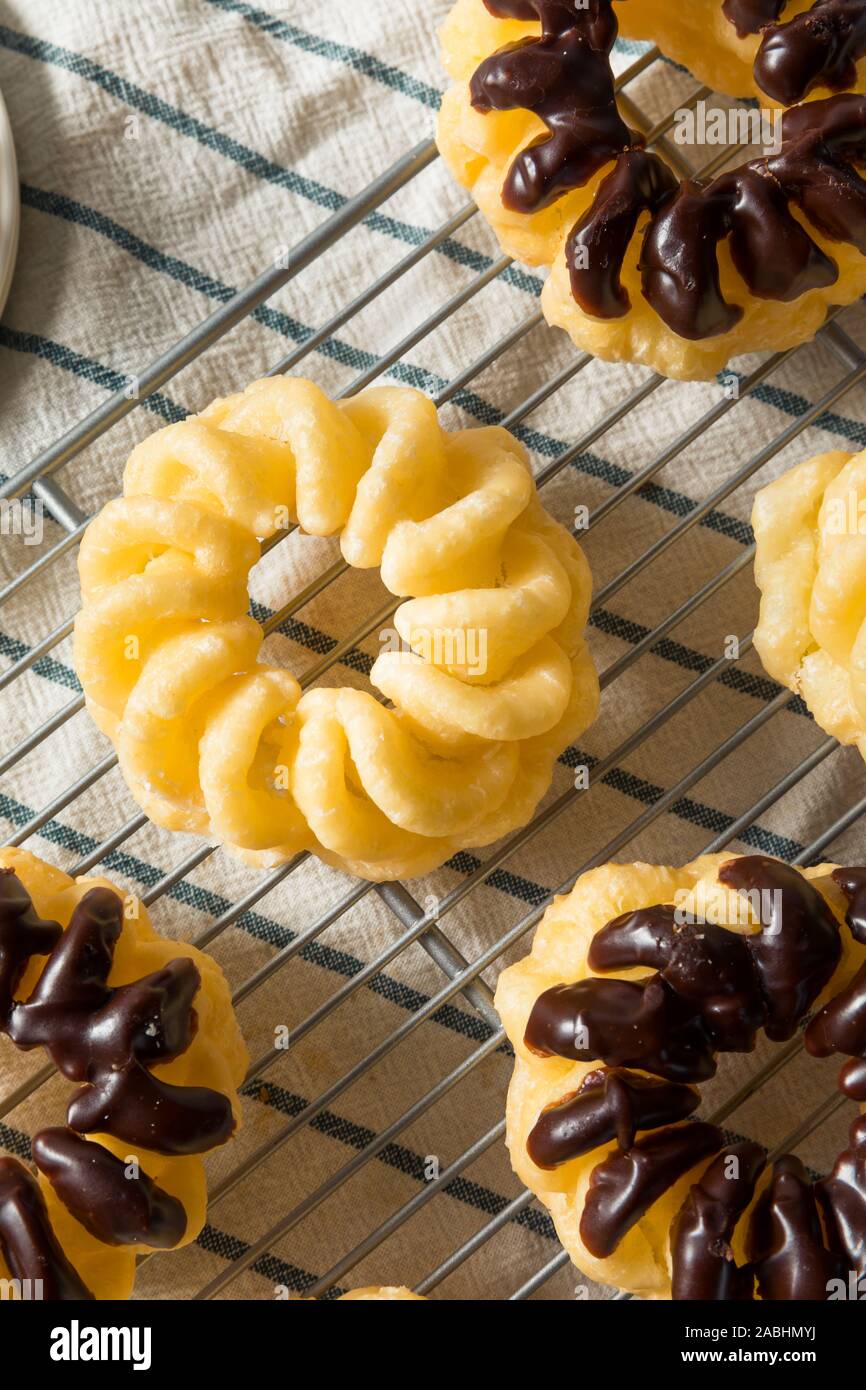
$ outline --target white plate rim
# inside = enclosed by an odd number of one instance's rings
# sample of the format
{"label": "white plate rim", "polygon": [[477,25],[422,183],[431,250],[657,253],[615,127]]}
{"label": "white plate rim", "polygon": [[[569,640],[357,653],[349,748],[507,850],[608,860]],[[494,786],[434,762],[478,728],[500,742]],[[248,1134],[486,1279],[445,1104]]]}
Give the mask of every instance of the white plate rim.
{"label": "white plate rim", "polygon": [[17,254],[20,222],[20,196],[16,157],[11,125],[3,97],[0,91],[0,313],[3,312],[12,281]]}

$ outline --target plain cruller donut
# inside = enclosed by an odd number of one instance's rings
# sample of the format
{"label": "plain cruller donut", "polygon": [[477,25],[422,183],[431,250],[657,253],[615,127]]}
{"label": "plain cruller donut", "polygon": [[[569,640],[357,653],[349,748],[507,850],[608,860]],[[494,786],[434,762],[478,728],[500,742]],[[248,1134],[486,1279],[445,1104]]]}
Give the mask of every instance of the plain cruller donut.
{"label": "plain cruller donut", "polygon": [[516,1054],[507,1105],[507,1142],[515,1172],[549,1209],[562,1243],[577,1266],[592,1279],[650,1299],[844,1299],[866,1274],[866,1116],[853,1120],[848,1143],[828,1177],[814,1183],[799,1158],[784,1154],[771,1164],[759,1143],[727,1137],[715,1124],[697,1118],[701,1084],[715,1073],[720,1053],[752,1051],[761,1032],[776,1043],[791,1039],[811,1013],[804,1041],[810,1054],[846,1056],[838,1082],[844,1095],[866,1107],[866,869],[823,866],[800,870],[768,857],[714,854],[680,868],[610,864],[584,873],[568,896],[555,899],[539,926],[529,956],[502,973],[494,1000]]}
{"label": "plain cruller donut", "polygon": [[[829,306],[851,303],[866,290],[866,186],[858,171],[866,156],[866,99],[863,95],[866,4],[830,0],[786,5],[780,0],[693,0],[686,6],[653,0],[588,0],[458,0],[443,29],[444,62],[455,84],[444,96],[438,127],[439,148],[456,177],[472,194],[507,253],[529,264],[552,267],[541,300],[548,322],[566,329],[580,347],[606,360],[642,362],[673,378],[711,378],[734,356],[760,350],[784,350],[810,338],[824,322]],[[630,36],[650,37],[670,56],[736,97],[756,92],[769,106],[783,108],[780,147],[717,176],[708,184],[680,179],[626,122],[618,110],[610,59],[619,21]]]}
{"label": "plain cruller donut", "polygon": [[805,460],[763,488],[756,496],[751,519],[756,541],[755,575],[762,597],[754,644],[769,675],[802,697],[819,726],[845,745],[855,745],[866,758],[866,451],[856,455],[836,450]]}
{"label": "plain cruller donut", "polygon": [[[365,878],[383,880],[424,873],[460,849],[488,845],[527,821],[550,785],[555,760],[595,717],[600,688],[583,636],[592,588],[588,564],[574,538],[541,508],[524,447],[500,427],[446,433],[429,398],[409,388],[383,387],[334,403],[309,381],[271,377],[153,435],[134,450],[124,472],[124,495],[106,505],[82,538],[79,563],[83,607],[75,622],[75,665],[93,718],[115,744],[122,772],[136,801],[157,825],[213,837],[249,864],[272,867],[305,850]],[[316,537],[337,535],[348,566],[379,570],[386,588],[403,600],[393,619],[404,649],[382,651],[369,678],[385,702],[351,687],[302,690],[292,673],[260,660],[264,631],[248,614],[248,577],[265,541],[293,522]]]}

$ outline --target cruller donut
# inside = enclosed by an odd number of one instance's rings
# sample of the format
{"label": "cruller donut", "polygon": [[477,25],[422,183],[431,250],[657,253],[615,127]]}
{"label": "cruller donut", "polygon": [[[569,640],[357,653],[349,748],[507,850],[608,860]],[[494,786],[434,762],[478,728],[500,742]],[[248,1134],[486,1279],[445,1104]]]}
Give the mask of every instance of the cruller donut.
{"label": "cruller donut", "polygon": [[768,674],[801,696],[818,724],[845,745],[854,744],[866,758],[866,451],[854,455],[837,450],[803,461],[763,488],[756,497],[751,518],[756,540],[755,578],[762,595],[754,643]]}
{"label": "cruller donut", "polygon": [[195,1239],[205,1222],[206,1186],[201,1155],[228,1140],[239,1122],[238,1089],[248,1062],[224,977],[214,961],[190,945],[162,939],[152,930],[145,907],[100,878],[74,879],[23,850],[0,849],[0,1031],[21,1049],[44,1048],[64,1078],[77,1084],[66,1109],[66,1123],[37,1131],[31,1145],[38,1178],[17,1158],[0,1156],[0,1279],[19,1281],[23,1296],[48,1300],[121,1299],[131,1295],[137,1254],[179,1247]]}
{"label": "cruller donut", "polygon": [[[75,664],[92,716],[115,743],[120,766],[134,797],[157,825],[211,836],[252,865],[276,865],[305,850],[371,880],[425,873],[460,849],[487,845],[526,822],[549,787],[555,760],[596,715],[599,683],[583,638],[592,586],[588,565],[574,538],[542,510],[524,448],[501,427],[445,433],[430,399],[409,388],[380,387],[334,403],[309,381],[271,377],[147,438],[132,454],[124,472],[124,496],[106,505],[82,538],[79,562],[83,606],[75,622]],[[353,568],[379,568],[386,588],[403,599],[393,621],[405,649],[383,650],[370,672],[371,683],[393,707],[356,688],[302,690],[292,674],[259,660],[264,631],[248,614],[248,574],[269,539],[291,520],[318,537],[339,534],[342,555]]]}
{"label": "cruller donut", "polygon": [[[615,12],[610,0],[459,0],[443,30],[444,61],[455,83],[443,99],[438,131],[440,149],[459,181],[469,188],[507,253],[530,264],[552,266],[541,300],[548,322],[566,329],[579,346],[606,360],[642,362],[673,378],[710,378],[736,354],[790,348],[815,334],[831,305],[851,303],[866,290],[866,186],[857,169],[866,158],[866,98],[862,95],[866,26],[866,2],[785,5],[713,0],[683,6],[627,0]],[[699,46],[711,85],[728,82],[736,92],[754,49],[755,73],[782,95],[781,147],[704,183],[680,179],[620,116],[609,58],[620,15],[628,33],[651,34],[672,57],[691,62]],[[727,35],[732,64],[716,76],[713,39]],[[759,20],[770,10],[785,16],[758,38]]]}
{"label": "cruller donut", "polygon": [[502,973],[495,1002],[517,1056],[507,1104],[507,1140],[514,1170],[549,1208],[565,1250],[589,1277],[649,1299],[822,1299],[849,1296],[850,1280],[866,1276],[866,1115],[853,1121],[847,1146],[828,1177],[813,1183],[800,1159],[786,1154],[768,1166],[766,1152],[750,1140],[730,1142],[716,1125],[696,1118],[701,1084],[715,1073],[719,1052],[750,1052],[761,1030],[773,1041],[789,1040],[811,1012],[804,1043],[815,1056],[846,1055],[839,1082],[844,1095],[866,1105],[866,869],[796,868],[767,857],[717,854],[677,869],[643,864],[602,866],[581,876],[571,894],[554,901],[538,928],[530,956]]}

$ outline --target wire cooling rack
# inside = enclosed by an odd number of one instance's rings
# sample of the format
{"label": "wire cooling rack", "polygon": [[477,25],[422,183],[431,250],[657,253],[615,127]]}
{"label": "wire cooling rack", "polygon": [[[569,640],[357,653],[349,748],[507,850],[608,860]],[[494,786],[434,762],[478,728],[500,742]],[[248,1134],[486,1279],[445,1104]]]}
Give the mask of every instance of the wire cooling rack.
{"label": "wire cooling rack", "polygon": [[[332,1106],[396,1055],[396,1065],[412,1068],[411,1044],[424,1023],[453,1005],[466,1010],[466,1037],[477,1044],[389,1124],[355,1138],[353,1156],[320,1183],[312,1172],[303,1198],[268,1213],[263,1232],[249,1241],[217,1240],[208,1226],[202,1243],[223,1262],[197,1289],[196,1298],[253,1296],[243,1278],[252,1269],[311,1297],[332,1297],[359,1281],[353,1274],[363,1262],[366,1282],[401,1282],[403,1273],[376,1256],[398,1232],[410,1234],[422,1210],[470,1180],[472,1166],[503,1141],[504,1121],[498,1120],[408,1197],[381,1172],[382,1201],[366,1234],[350,1241],[324,1272],[294,1279],[271,1253],[292,1232],[329,1210],[329,1202],[366,1167],[386,1154],[452,1092],[459,1098],[497,1053],[500,1061],[490,1081],[501,1114],[510,1063],[488,980],[515,945],[522,950],[552,895],[543,895],[515,922],[502,915],[486,950],[466,960],[448,927],[473,893],[506,877],[519,850],[542,844],[545,832],[703,694],[717,690],[751,648],[751,635],[739,633],[738,656],[705,661],[694,679],[590,768],[588,785],[574,784],[551,800],[528,826],[464,870],[458,885],[432,904],[402,884],[353,884],[234,991],[239,1006],[281,971],[291,991],[291,963],[367,896],[376,893],[397,927],[380,952],[353,972],[293,1030],[293,1042],[307,1038],[348,1001],[359,1012],[382,973],[417,943],[441,971],[441,988],[409,1010],[404,1021],[257,1144],[221,1171],[210,1192],[212,1218],[228,1195],[255,1184],[263,1165],[288,1154],[288,1142],[332,1113]],[[0,496],[11,499],[32,491],[66,532],[0,590],[2,605],[78,546],[87,519],[60,480],[85,450],[282,287],[318,262],[340,239],[418,178],[439,157],[432,142],[412,150],[293,249],[136,377],[137,392],[120,391],[0,486]],[[597,621],[611,598],[674,548],[807,429],[866,379],[866,358],[835,313],[821,332],[839,372],[834,384],[757,453],[734,464],[703,501],[693,506],[596,594],[593,611]],[[575,862],[557,892],[567,891],[578,874],[621,853],[713,771],[725,765],[793,700],[784,690],[774,695],[667,789],[656,789],[643,810],[584,862]],[[722,395],[646,465],[618,485],[588,517],[589,545],[593,530],[731,412],[744,411],[752,395],[795,355],[784,351],[765,361],[742,380],[736,395]],[[468,204],[364,289],[273,368],[273,373],[292,370],[417,266],[435,278],[435,252],[476,216]],[[516,1221],[536,1230],[546,1220],[529,1192],[522,1191],[488,1207],[487,1218],[449,1250],[414,1286],[425,1294],[443,1287],[467,1262],[490,1256],[497,1236]],[[753,548],[747,547],[658,623],[633,637],[628,651],[601,673],[604,691],[714,600],[751,564]],[[500,255],[358,376],[342,394],[350,395],[384,375],[512,264]],[[747,834],[756,821],[838,751],[834,740],[823,740],[703,847],[715,852]],[[650,374],[536,475],[542,489],[634,412],[663,382]],[[213,916],[195,943],[207,949],[297,872],[304,855],[259,878],[245,895]],[[515,352],[543,321],[536,309],[439,390],[436,404],[451,403],[483,373]],[[617,79],[625,114],[685,172],[681,152],[668,139],[674,113],[653,125],[625,88],[661,57],[655,48],[642,53]],[[25,844],[111,771],[117,760],[110,753],[20,826],[11,843]],[[801,1049],[797,1039],[774,1053],[709,1116],[721,1124],[783,1070]],[[505,426],[516,428],[588,366],[588,356],[575,352],[560,370],[503,418]],[[4,774],[56,736],[84,705],[78,694],[0,759]],[[15,684],[70,635],[71,615],[0,674],[3,699],[15,699]],[[148,907],[178,889],[219,851],[201,844],[142,895]],[[840,810],[793,862],[812,863],[866,812],[866,797]],[[548,1255],[517,1288],[497,1289],[495,1296],[521,1301],[545,1289],[569,1260],[548,1238]],[[338,560],[267,620],[267,631],[278,631],[346,570]],[[147,824],[135,813],[74,866],[74,873],[91,872]],[[845,1104],[835,1092],[807,1113],[777,1149],[794,1149]],[[330,649],[304,676],[305,684],[318,678],[386,620],[393,606]],[[27,1105],[53,1073],[42,1064],[0,1102],[0,1121]],[[270,1047],[253,1059],[246,1088],[266,1085],[277,1054]],[[723,148],[699,173],[713,173],[736,153]],[[699,86],[684,104],[693,106],[711,93]]]}

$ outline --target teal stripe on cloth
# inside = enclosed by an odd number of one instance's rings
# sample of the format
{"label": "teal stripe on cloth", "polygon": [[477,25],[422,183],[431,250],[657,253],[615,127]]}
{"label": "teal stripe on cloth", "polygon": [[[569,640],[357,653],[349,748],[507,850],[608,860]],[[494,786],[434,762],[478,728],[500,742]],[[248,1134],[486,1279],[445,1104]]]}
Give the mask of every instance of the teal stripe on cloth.
{"label": "teal stripe on cloth", "polygon": [[217,9],[238,14],[251,25],[309,55],[319,57],[345,66],[366,77],[418,102],[432,110],[438,110],[442,95],[441,91],[365,51],[306,31],[259,8],[236,0],[205,0]]}

